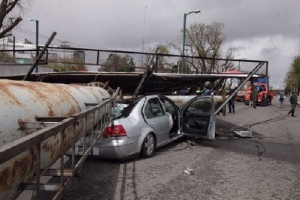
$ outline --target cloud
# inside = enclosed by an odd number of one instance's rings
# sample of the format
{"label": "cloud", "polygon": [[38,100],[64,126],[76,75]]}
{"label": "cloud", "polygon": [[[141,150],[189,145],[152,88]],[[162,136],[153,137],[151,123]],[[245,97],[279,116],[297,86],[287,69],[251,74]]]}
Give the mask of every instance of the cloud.
{"label": "cloud", "polygon": [[268,37],[260,38],[254,38],[247,40],[242,39],[234,40],[224,46],[228,47],[233,46],[238,46],[235,50],[236,59],[245,58],[248,60],[257,60],[268,61],[268,68],[270,79],[270,83],[273,85],[283,85],[284,79],[290,65],[293,59],[297,54],[295,50],[295,43],[298,41],[294,38],[279,37],[273,42],[270,41]]}

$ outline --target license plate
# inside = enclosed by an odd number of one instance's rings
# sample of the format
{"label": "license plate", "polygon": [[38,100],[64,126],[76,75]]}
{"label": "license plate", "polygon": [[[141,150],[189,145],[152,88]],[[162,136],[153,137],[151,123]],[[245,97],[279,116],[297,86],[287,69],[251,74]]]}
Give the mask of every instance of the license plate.
{"label": "license plate", "polygon": [[[78,146],[78,153],[79,155],[83,155],[84,151],[83,153],[83,146]],[[86,146],[85,149],[85,151],[90,147]],[[92,155],[92,149],[89,154],[90,155]]]}

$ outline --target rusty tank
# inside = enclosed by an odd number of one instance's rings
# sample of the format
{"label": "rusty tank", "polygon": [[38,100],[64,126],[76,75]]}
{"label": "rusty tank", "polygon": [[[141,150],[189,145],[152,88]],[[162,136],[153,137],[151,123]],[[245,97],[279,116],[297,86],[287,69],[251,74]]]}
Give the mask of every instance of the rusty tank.
{"label": "rusty tank", "polygon": [[[5,145],[30,134],[30,131],[20,128],[20,122],[37,122],[37,117],[61,117],[66,118],[87,109],[86,103],[98,103],[102,102],[104,98],[109,98],[110,94],[104,89],[100,87],[81,86],[79,85],[55,84],[39,82],[20,81],[6,80],[4,79],[0,81],[0,105],[1,109],[0,132],[0,148]],[[29,182],[35,172],[36,164],[34,160],[36,151],[35,149],[31,149],[0,165],[0,199],[14,199],[20,184]],[[61,142],[61,137],[56,135],[46,140],[41,143],[41,161],[40,159],[41,168],[45,169],[49,167],[60,158],[60,153],[59,149]],[[64,139],[65,145],[65,151],[69,149],[77,140],[83,136],[84,130],[93,126],[93,120],[81,120],[74,130],[66,130]]]}
{"label": "rusty tank", "polygon": [[[189,95],[191,96],[185,95],[187,96],[175,95],[170,96],[172,95],[168,96],[167,97],[174,101],[179,108],[182,109],[185,104],[193,98],[196,96],[193,95]],[[221,95],[214,95],[214,100],[215,108],[219,107],[223,102],[224,101],[224,97]]]}

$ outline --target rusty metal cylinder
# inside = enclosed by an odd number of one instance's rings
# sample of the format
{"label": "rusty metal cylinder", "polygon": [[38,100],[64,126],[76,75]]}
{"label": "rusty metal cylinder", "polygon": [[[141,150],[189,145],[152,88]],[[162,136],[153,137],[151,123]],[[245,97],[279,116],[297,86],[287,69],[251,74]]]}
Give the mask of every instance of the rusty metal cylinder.
{"label": "rusty metal cylinder", "polygon": [[[0,80],[0,114],[1,118],[0,123],[0,147],[30,134],[30,131],[21,128],[19,122],[37,122],[36,117],[68,117],[87,109],[86,103],[99,103],[103,101],[103,98],[109,98],[110,94],[105,89],[98,87],[81,86],[77,85],[54,84],[39,82],[18,81],[6,80]],[[36,166],[35,159],[36,149],[31,149],[0,165],[0,199],[12,199],[14,198],[20,184],[28,182],[34,175]],[[41,143],[41,168],[46,168],[51,166],[60,156],[60,152],[61,138],[57,135],[48,139]],[[92,120],[93,115],[86,121],[81,119],[74,129],[66,129],[64,139],[65,150],[69,149],[83,134],[83,132],[94,125]],[[98,112],[95,114],[101,116]]]}
{"label": "rusty metal cylinder", "polygon": [[[184,107],[185,104],[193,98],[196,96],[185,96],[177,95],[174,95],[170,96],[166,96],[175,102],[180,109]],[[221,95],[216,95],[212,96],[214,97],[214,103],[216,107],[221,104],[223,103],[224,99]]]}

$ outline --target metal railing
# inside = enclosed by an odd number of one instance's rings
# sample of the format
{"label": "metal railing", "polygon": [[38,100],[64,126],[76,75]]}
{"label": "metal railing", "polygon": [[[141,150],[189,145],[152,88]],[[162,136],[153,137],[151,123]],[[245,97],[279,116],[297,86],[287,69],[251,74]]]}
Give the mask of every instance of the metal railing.
{"label": "metal railing", "polygon": [[[77,70],[84,66],[93,66],[96,68],[102,68],[101,70],[109,72],[116,72],[125,71],[129,72],[136,71],[144,71],[150,66],[154,69],[153,72],[158,73],[179,73],[182,62],[183,55],[181,55],[154,53],[134,52],[130,51],[108,50],[91,49],[81,48],[75,48],[51,47],[49,46],[45,52],[45,54],[39,62],[39,65],[52,67],[63,66],[71,71]],[[258,60],[232,59],[227,59],[191,56],[184,56],[186,64],[182,71],[183,74],[205,74],[216,73],[216,68],[219,72],[223,72],[233,68],[244,73],[249,73],[262,61]],[[28,62],[34,64],[35,58],[31,55],[35,55],[35,50],[13,50],[0,50],[0,54],[7,55],[7,59],[13,55],[14,60],[22,58],[26,58]],[[259,75],[268,76],[268,63],[266,62],[257,73]],[[223,66],[229,66],[230,65],[232,67],[227,69]],[[126,60],[126,62],[118,62],[121,60]],[[154,55],[153,64],[151,61]],[[24,54],[19,54],[18,52],[22,53]]]}
{"label": "metal railing", "polygon": [[[78,172],[83,164],[84,161],[91,151],[93,147],[102,136],[102,132],[106,127],[107,124],[111,121],[113,116],[112,109],[119,97],[120,89],[118,88],[114,93],[110,99],[105,100],[99,104],[86,104],[88,108],[81,112],[64,119],[61,121],[51,125],[47,126],[47,123],[40,122],[44,125],[39,127],[45,127],[44,128],[17,140],[14,141],[0,148],[0,165],[31,149],[35,154],[34,162],[36,167],[32,181],[19,185],[20,190],[15,195],[14,193],[15,198],[25,190],[34,190],[33,194],[35,199],[40,199],[40,190],[53,191],[57,191],[53,199],[59,199],[70,184],[75,176]],[[64,136],[67,129],[75,130],[76,127],[80,121],[85,122],[84,131],[83,133],[90,132],[89,136],[84,135],[83,137],[84,141],[88,141],[87,147],[84,142],[82,157],[75,163],[75,143],[73,144],[71,157],[72,163],[70,169],[65,168],[65,154],[68,149],[64,145]],[[51,167],[42,170],[40,166],[41,160],[41,143],[53,136],[57,136],[61,138],[60,153],[60,157],[57,161],[60,159],[60,165],[59,169],[51,169]],[[60,183],[41,183],[41,176],[60,176]],[[92,130],[87,130],[87,123],[92,123]]]}

